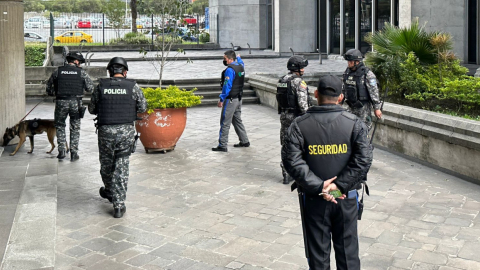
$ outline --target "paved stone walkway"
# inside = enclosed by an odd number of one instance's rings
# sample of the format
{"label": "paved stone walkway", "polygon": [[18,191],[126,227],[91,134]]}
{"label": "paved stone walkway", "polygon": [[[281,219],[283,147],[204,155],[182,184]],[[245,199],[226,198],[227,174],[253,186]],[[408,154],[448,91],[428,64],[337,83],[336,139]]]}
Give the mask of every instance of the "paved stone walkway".
{"label": "paved stone walkway", "polygon": [[[212,107],[188,109],[187,127],[175,150],[166,154],[156,153],[146,154],[141,147],[131,156],[129,189],[127,195],[127,211],[123,219],[114,219],[112,205],[98,196],[98,188],[102,185],[99,170],[97,141],[91,114],[82,121],[79,162],[71,163],[68,159],[58,162],[53,154],[45,154],[48,144],[45,135],[36,136],[35,154],[27,154],[28,143],[13,157],[7,156],[13,149],[7,147],[0,158],[0,163],[28,167],[25,182],[16,212],[9,243],[3,262],[3,269],[34,269],[41,268],[60,269],[180,269],[184,270],[207,269],[306,269],[297,195],[281,182],[278,114],[272,109],[259,105],[244,106],[242,117],[252,144],[250,148],[236,149],[231,146],[238,141],[231,129],[229,153],[211,152],[210,148],[216,145],[219,125],[219,109]],[[477,253],[480,248],[479,186],[404,159],[387,152],[375,149],[374,162],[368,178],[371,196],[366,198],[363,220],[359,222],[361,269],[373,270],[424,269],[452,270],[457,269],[480,269],[480,258]],[[39,106],[30,117],[52,118],[54,106],[50,103]]]}
{"label": "paved stone walkway", "polygon": [[[186,60],[178,60],[174,62],[169,62],[166,66],[163,75],[163,80],[180,79],[213,78],[219,78],[221,73],[225,69],[221,58],[217,60],[194,60],[188,64]],[[279,76],[283,75],[288,72],[286,65],[289,57],[283,57],[281,58],[272,58],[264,59],[260,58],[252,59],[244,59],[246,75],[257,73],[262,73],[275,74]],[[158,80],[158,74],[152,62],[146,61],[129,61],[129,70],[128,77],[137,79]],[[319,64],[318,60],[309,60],[309,66],[305,69],[306,74],[320,72],[343,72],[347,66],[346,60],[337,60],[323,59],[322,64]],[[124,57],[128,58],[133,57],[140,57],[139,52],[124,52],[110,53],[95,52],[95,58],[110,58],[116,56]],[[222,57],[224,51],[213,50],[215,51],[188,51],[186,56],[193,55],[215,55]],[[91,66],[106,66],[107,62],[92,62]],[[241,55],[246,55],[249,53],[241,51]]]}

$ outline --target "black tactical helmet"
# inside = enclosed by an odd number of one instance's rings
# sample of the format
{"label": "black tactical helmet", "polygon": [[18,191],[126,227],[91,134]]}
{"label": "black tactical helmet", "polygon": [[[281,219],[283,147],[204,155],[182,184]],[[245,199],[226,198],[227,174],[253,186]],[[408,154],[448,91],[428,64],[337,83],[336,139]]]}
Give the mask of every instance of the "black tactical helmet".
{"label": "black tactical helmet", "polygon": [[304,57],[296,55],[291,57],[290,58],[287,63],[287,69],[293,71],[300,71],[298,70],[305,68],[307,65],[308,67],[308,60],[303,58]]}
{"label": "black tactical helmet", "polygon": [[80,52],[69,52],[66,56],[66,58],[67,62],[74,61],[72,60],[77,60],[81,63],[85,63],[85,60],[83,56]]}
{"label": "black tactical helmet", "polygon": [[347,51],[344,56],[344,59],[348,61],[361,61],[363,59],[363,55],[362,54],[359,50],[355,49],[351,49]]}
{"label": "black tactical helmet", "polygon": [[124,67],[128,72],[128,65],[126,60],[122,57],[113,57],[109,62],[107,66],[107,70],[109,70],[112,65],[120,65]]}

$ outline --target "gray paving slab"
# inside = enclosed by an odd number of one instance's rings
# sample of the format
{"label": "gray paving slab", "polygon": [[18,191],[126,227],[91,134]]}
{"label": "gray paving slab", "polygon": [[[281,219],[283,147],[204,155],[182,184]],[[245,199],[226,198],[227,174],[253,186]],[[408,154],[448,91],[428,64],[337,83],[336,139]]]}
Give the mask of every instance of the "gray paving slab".
{"label": "gray paving slab", "polygon": [[[184,79],[219,78],[221,73],[225,68],[222,63],[221,59],[217,60],[196,60],[189,62],[185,60],[178,60],[174,62],[169,62],[166,66],[163,75],[163,80]],[[286,65],[288,58],[276,58],[272,59],[244,59],[245,65],[245,72],[247,77],[251,74],[263,73],[274,74],[280,76],[288,72]],[[158,69],[158,65],[148,61],[144,61],[136,62],[132,61],[128,63],[129,67],[128,77],[136,79],[154,80],[158,80],[158,75],[156,68]],[[309,61],[309,66],[305,68],[305,73],[329,72],[341,72],[345,71],[347,65],[345,60],[328,60],[324,59],[322,64],[319,64],[318,61]],[[100,62],[92,62],[91,66],[106,66],[106,63]],[[124,54],[120,52],[114,56],[121,56]]]}
{"label": "gray paving slab", "polygon": [[[52,267],[56,269],[308,269],[304,253],[297,198],[281,181],[279,146],[279,120],[275,111],[260,105],[244,106],[243,119],[252,144],[250,148],[238,149],[231,147],[237,140],[232,128],[229,153],[218,153],[209,151],[217,142],[219,110],[215,108],[192,108],[188,110],[187,127],[175,150],[166,154],[159,153],[145,154],[140,144],[137,152],[131,156],[129,189],[127,195],[127,212],[122,219],[112,219],[112,206],[97,195],[100,184],[97,141],[91,114],[82,120],[80,148],[80,160],[74,163],[66,160],[59,162],[52,156],[43,152],[50,147],[45,137],[37,136],[35,154],[27,155],[24,146],[15,157],[10,157],[8,147],[0,159],[0,166],[9,165],[2,184],[19,190],[16,198],[11,191],[3,194],[5,206],[0,204],[0,217],[15,217],[14,229],[9,222],[0,218],[0,241],[10,238],[20,241],[8,247],[2,269],[10,269],[15,265],[25,269]],[[480,187],[476,185],[380,150],[375,150],[374,162],[369,175],[370,196],[365,199],[366,210],[359,224],[360,253],[363,269],[479,269],[480,263],[476,255],[480,233],[479,201]],[[54,106],[50,103],[41,105],[32,113],[32,117],[52,117]],[[8,179],[23,177],[21,186]],[[28,260],[27,256],[43,256],[37,260]],[[34,232],[44,234],[35,240]],[[31,163],[32,173],[26,170]],[[22,256],[10,256],[11,252]],[[34,223],[36,231],[31,230]]]}

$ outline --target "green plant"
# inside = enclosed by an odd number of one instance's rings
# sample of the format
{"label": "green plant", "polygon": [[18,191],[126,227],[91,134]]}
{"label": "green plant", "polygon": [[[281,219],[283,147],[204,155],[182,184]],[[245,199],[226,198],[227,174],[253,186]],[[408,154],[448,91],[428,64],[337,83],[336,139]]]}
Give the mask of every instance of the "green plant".
{"label": "green plant", "polygon": [[132,44],[151,44],[151,39],[145,36],[145,34],[138,32],[132,32],[125,34],[124,38],[119,38],[113,39],[108,43],[111,44],[117,44],[121,43]]}
{"label": "green plant", "polygon": [[169,87],[164,89],[160,88],[152,89],[154,88],[142,88],[143,92],[148,104],[147,109],[150,114],[155,109],[176,108],[191,107],[201,104],[201,100],[204,96],[198,96],[194,94],[196,88],[189,91],[184,89],[180,89],[176,86],[169,85]]}
{"label": "green plant", "polygon": [[181,37],[176,36],[168,34],[164,34],[166,35],[161,35],[157,36],[155,41],[158,43],[163,43],[161,42],[176,44],[181,44],[183,41]]}
{"label": "green plant", "polygon": [[25,43],[25,66],[42,66],[45,59],[45,56],[46,44],[38,43]]}
{"label": "green plant", "polygon": [[202,43],[210,42],[210,34],[205,32],[206,33],[202,33],[199,37],[199,41]]}

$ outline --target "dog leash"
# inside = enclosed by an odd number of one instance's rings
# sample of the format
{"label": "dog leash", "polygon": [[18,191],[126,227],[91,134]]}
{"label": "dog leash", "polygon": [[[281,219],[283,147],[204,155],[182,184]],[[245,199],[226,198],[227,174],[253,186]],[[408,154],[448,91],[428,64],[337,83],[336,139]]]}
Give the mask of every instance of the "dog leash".
{"label": "dog leash", "polygon": [[47,97],[44,98],[31,109],[19,122],[19,123],[25,119],[36,107],[44,101]]}

